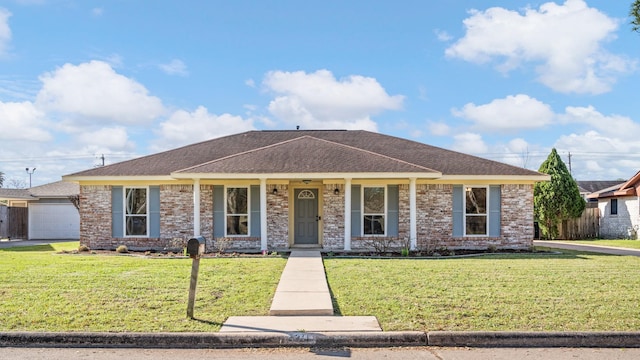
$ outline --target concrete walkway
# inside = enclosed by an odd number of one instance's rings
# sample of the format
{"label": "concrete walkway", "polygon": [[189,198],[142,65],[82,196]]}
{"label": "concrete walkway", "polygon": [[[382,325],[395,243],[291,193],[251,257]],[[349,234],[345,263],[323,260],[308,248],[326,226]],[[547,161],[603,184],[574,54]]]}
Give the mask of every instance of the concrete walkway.
{"label": "concrete walkway", "polygon": [[630,256],[640,256],[640,250],[638,249],[623,248],[598,245],[592,245],[575,243],[564,241],[545,241],[535,240],[534,243],[535,246],[563,249],[588,252],[601,253],[613,255]]}
{"label": "concrete walkway", "polygon": [[325,273],[321,255],[319,251],[297,251],[293,250],[290,255],[276,290],[270,310],[270,315],[295,315],[304,316],[333,315],[334,311]]}
{"label": "concrete walkway", "polygon": [[351,317],[333,316],[334,312],[331,296],[327,282],[321,255],[319,251],[307,250],[293,250],[290,255],[276,290],[268,316],[244,317],[240,316],[230,317],[221,327],[220,332],[327,332],[382,331],[377,320],[374,316],[357,316]]}

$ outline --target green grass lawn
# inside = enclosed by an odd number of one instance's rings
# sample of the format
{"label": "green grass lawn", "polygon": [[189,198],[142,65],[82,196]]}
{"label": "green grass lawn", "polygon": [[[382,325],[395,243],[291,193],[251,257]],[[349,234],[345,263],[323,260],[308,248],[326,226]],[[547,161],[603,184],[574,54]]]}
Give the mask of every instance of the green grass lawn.
{"label": "green grass lawn", "polygon": [[376,315],[384,330],[491,330],[552,331],[609,331],[638,330],[640,326],[640,258],[589,254],[568,251],[563,255],[530,255],[490,256],[460,259],[420,260],[403,259],[391,260],[325,259],[325,268],[334,299],[342,315]]}
{"label": "green grass lawn", "polygon": [[267,315],[273,295],[286,261],[281,258],[201,258],[194,315],[198,320],[186,320],[186,311],[192,260],[188,259],[164,258],[145,258],[126,256],[55,254],[62,249],[77,249],[78,242],[42,246],[0,250],[0,331],[129,331],[133,332],[192,331],[217,331],[226,318],[233,315]]}
{"label": "green grass lawn", "polygon": [[590,240],[568,241],[574,243],[578,243],[590,245],[598,245],[615,247],[619,247],[636,249],[640,249],[640,240],[611,240],[593,239],[595,240]]}
{"label": "green grass lawn", "polygon": [[[521,254],[488,256],[471,258],[427,260],[405,259],[349,259],[327,258],[324,262],[336,309],[340,315],[372,315],[377,317],[384,330],[447,330],[617,331],[640,330],[640,258],[565,251],[557,255]],[[216,331],[230,315],[266,315],[286,260],[278,257],[242,258],[205,258],[201,260],[195,315],[199,320],[186,320],[186,308],[191,267],[191,259],[133,257],[129,256],[57,254],[60,249],[77,249],[77,242],[25,248],[0,250],[0,331],[74,331],[153,332]]]}

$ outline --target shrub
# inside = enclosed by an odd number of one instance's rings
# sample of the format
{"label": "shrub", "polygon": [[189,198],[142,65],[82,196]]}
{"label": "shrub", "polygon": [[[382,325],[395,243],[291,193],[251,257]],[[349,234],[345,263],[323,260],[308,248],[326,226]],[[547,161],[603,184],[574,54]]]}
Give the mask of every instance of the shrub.
{"label": "shrub", "polygon": [[117,247],[116,250],[117,253],[128,253],[128,249],[126,245],[121,245]]}

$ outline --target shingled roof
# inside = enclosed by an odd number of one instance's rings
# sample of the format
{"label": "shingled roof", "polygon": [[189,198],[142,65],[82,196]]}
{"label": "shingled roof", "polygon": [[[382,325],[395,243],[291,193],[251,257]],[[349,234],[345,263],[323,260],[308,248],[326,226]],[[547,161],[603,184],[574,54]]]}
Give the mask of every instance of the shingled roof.
{"label": "shingled roof", "polygon": [[80,191],[79,186],[77,183],[62,181],[58,181],[56,182],[50,183],[25,189],[0,189],[0,199],[23,200],[37,200],[40,198],[65,198],[74,195],[78,195]]}
{"label": "shingled roof", "polygon": [[493,176],[540,177],[545,175],[537,172],[392,136],[360,130],[295,130],[291,131],[251,131],[219,138],[98,168],[94,168],[65,176],[66,180],[90,179],[96,177],[134,177],[171,176],[183,173],[234,174],[315,173],[411,173],[430,174],[434,177],[443,175],[476,176],[480,175]]}

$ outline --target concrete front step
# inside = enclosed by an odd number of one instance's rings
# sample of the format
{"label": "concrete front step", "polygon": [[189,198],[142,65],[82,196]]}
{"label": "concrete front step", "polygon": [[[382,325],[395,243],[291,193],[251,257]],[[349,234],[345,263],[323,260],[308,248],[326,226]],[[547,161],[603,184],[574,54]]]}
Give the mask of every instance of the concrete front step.
{"label": "concrete front step", "polygon": [[375,316],[371,316],[271,316],[234,316],[228,318],[221,328],[220,332],[326,332],[381,332],[382,330]]}

